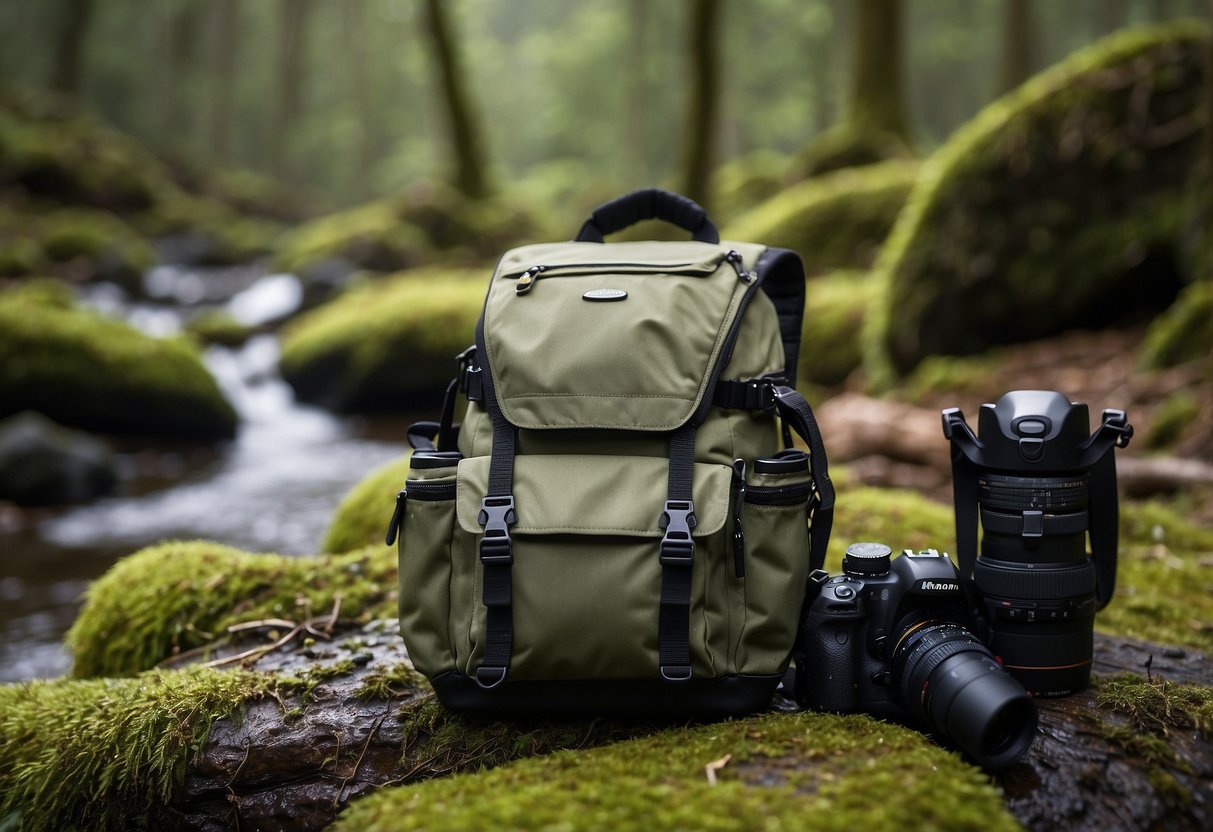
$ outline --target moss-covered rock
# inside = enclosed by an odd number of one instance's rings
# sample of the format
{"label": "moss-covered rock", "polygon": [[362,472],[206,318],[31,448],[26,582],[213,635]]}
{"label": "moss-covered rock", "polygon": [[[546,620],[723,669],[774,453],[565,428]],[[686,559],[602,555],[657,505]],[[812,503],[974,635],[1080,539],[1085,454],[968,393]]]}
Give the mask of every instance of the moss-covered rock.
{"label": "moss-covered rock", "polygon": [[147,336],[124,323],[74,306],[67,290],[52,283],[36,283],[32,286],[0,294],[0,405],[0,417],[28,409],[41,412],[62,424],[100,432],[210,440],[233,436],[238,418],[191,344],[183,338],[160,339]]}
{"label": "moss-covered rock", "polygon": [[40,211],[35,214],[20,212],[0,206],[0,276],[16,277],[44,274],[55,274],[74,280],[104,279],[128,286],[136,284],[144,271],[153,264],[155,258],[151,247],[141,234],[117,216],[107,211],[87,208],[71,208]]}
{"label": "moss-covered rock", "polygon": [[239,321],[226,310],[212,309],[203,312],[189,319],[184,325],[184,331],[204,345],[214,344],[231,347],[236,347],[245,343],[258,330]]}
{"label": "moss-covered rock", "polygon": [[1000,793],[981,773],[908,729],[861,717],[805,714],[773,715],[692,728],[676,729],[590,751],[562,752],[482,773],[463,775],[380,792],[356,802],[339,819],[334,829],[347,830],[458,829],[478,829],[488,817],[500,829],[558,829],[593,828],[627,830],[707,829],[728,830],[821,828],[889,830],[909,828],[1014,830],[1020,826],[1002,804]]}
{"label": "moss-covered rock", "polygon": [[894,159],[911,159],[914,155],[913,151],[901,137],[891,133],[861,128],[849,122],[844,121],[817,136],[799,152],[791,168],[791,174],[796,179],[816,176],[846,168],[863,166]]}
{"label": "moss-covered rock", "polygon": [[322,542],[322,550],[326,552],[344,552],[367,546],[384,546],[385,518],[390,516],[395,495],[408,477],[409,459],[407,455],[377,468],[349,492],[338,505]]}
{"label": "moss-covered rock", "polygon": [[837,385],[844,381],[862,362],[862,346],[860,335],[867,310],[875,303],[879,284],[862,271],[840,271],[813,280],[808,284],[800,354],[799,377],[802,384]]}
{"label": "moss-covered rock", "polygon": [[437,402],[455,371],[454,357],[474,340],[474,326],[482,307],[487,271],[430,270],[407,272],[392,278],[369,282],[294,320],[283,333],[280,369],[300,399],[340,409],[405,411]]}
{"label": "moss-covered rock", "polygon": [[1199,418],[1201,411],[1200,403],[1189,392],[1181,391],[1170,396],[1161,403],[1154,414],[1145,438],[1146,447],[1157,449],[1173,446],[1181,437],[1186,429]]}
{"label": "moss-covered rock", "polygon": [[538,236],[533,217],[510,200],[499,198],[472,200],[446,185],[430,184],[411,187],[400,195],[313,220],[284,235],[275,256],[278,268],[294,272],[321,260],[342,259],[372,271],[392,272],[438,261],[474,263],[495,258],[505,249]]}
{"label": "moss-covered rock", "polygon": [[976,353],[992,344],[1026,341],[1076,327],[1095,327],[1149,311],[1173,297],[1182,279],[1177,248],[1183,225],[1183,193],[1201,142],[1202,63],[1209,30],[1195,23],[1122,32],[1081,51],[986,108],[929,159],[879,259],[877,272],[888,287],[878,312],[868,321],[866,362],[880,381],[910,370],[927,355]]}
{"label": "moss-covered rock", "polygon": [[1213,356],[1213,278],[1194,282],[1183,291],[1172,306],[1150,326],[1141,349],[1141,363],[1144,369],[1159,369],[1190,361]]}
{"label": "moss-covered rock", "polygon": [[711,216],[717,224],[727,223],[737,216],[773,197],[785,186],[789,162],[788,157],[774,150],[764,149],[725,161],[712,172],[710,183],[712,198]]}
{"label": "moss-covered rock", "polygon": [[897,161],[841,171],[801,182],[786,189],[739,217],[725,228],[723,235],[729,239],[760,241],[765,244],[793,249],[802,255],[810,274],[841,268],[870,266],[893,225],[916,179],[918,164],[912,161]]}
{"label": "moss-covered rock", "polygon": [[145,549],[123,559],[89,587],[83,609],[65,639],[73,655],[73,676],[82,677],[126,675],[149,669],[175,653],[216,642],[228,625],[261,618],[307,618],[329,613],[340,596],[339,619],[358,622],[395,615],[396,571],[395,556],[383,546],[334,557],[288,557],[266,554],[250,554],[210,542],[171,542]]}

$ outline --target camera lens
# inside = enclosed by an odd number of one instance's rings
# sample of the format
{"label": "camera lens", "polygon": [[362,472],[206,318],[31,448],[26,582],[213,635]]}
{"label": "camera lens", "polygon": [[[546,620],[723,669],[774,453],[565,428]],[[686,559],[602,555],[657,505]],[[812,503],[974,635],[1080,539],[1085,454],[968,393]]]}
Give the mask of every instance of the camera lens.
{"label": "camera lens", "polygon": [[986,769],[996,771],[1010,766],[1027,751],[1035,735],[1037,720],[1036,704],[1021,685],[1004,670],[980,641],[967,629],[953,621],[912,617],[901,624],[891,658],[892,680],[905,708],[951,740]]}
{"label": "camera lens", "polygon": [[1095,565],[1086,553],[1089,493],[1087,474],[1028,478],[985,473],[978,481],[978,497],[983,534],[980,551],[973,574],[991,624],[991,645],[1006,667],[1029,691],[1042,696],[1065,695],[1088,685],[1092,655],[1096,576]]}

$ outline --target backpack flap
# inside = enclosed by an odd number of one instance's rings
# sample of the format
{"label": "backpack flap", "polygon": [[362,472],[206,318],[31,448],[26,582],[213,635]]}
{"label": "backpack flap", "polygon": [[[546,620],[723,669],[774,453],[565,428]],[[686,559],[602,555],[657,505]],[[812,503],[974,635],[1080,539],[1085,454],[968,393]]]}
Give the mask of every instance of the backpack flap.
{"label": "backpack flap", "polygon": [[512,250],[500,262],[491,281],[482,320],[485,358],[502,416],[515,427],[531,429],[582,428],[671,431],[688,422],[706,394],[715,366],[727,350],[727,337],[754,281],[753,268],[765,248],[754,244],[689,242],[563,243],[533,245]]}

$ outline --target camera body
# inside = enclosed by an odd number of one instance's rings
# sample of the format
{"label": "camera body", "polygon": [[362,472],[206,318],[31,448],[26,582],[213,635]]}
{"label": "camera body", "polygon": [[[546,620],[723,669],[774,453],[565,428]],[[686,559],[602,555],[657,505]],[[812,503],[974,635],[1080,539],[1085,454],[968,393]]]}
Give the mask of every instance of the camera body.
{"label": "camera body", "polygon": [[849,545],[843,560],[843,574],[831,577],[818,570],[811,579],[817,590],[805,609],[797,655],[796,698],[803,707],[840,712],[860,711],[883,717],[897,717],[907,713],[944,735],[989,770],[999,770],[1017,761],[1033,742],[1037,719],[1035,702],[969,629],[969,606],[960,575],[948,556],[932,549],[891,557],[891,548],[875,542]]}

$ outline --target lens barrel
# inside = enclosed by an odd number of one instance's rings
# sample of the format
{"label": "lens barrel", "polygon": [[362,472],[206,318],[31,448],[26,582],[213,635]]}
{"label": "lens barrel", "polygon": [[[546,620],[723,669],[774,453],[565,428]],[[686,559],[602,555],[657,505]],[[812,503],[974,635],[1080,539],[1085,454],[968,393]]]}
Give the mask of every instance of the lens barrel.
{"label": "lens barrel", "polygon": [[1026,477],[984,473],[978,479],[978,498],[983,535],[973,575],[991,628],[991,646],[1006,668],[1030,691],[1039,696],[1065,695],[1085,687],[1089,682],[1093,645],[1096,569],[1085,548],[1089,520],[1089,481],[1085,472],[1069,476]]}
{"label": "lens barrel", "polygon": [[953,621],[920,618],[903,623],[891,657],[892,682],[905,708],[951,740],[986,769],[996,771],[1012,765],[1028,750],[1035,736],[1038,716],[1035,702],[1019,683],[1006,672],[986,647],[968,629]]}

